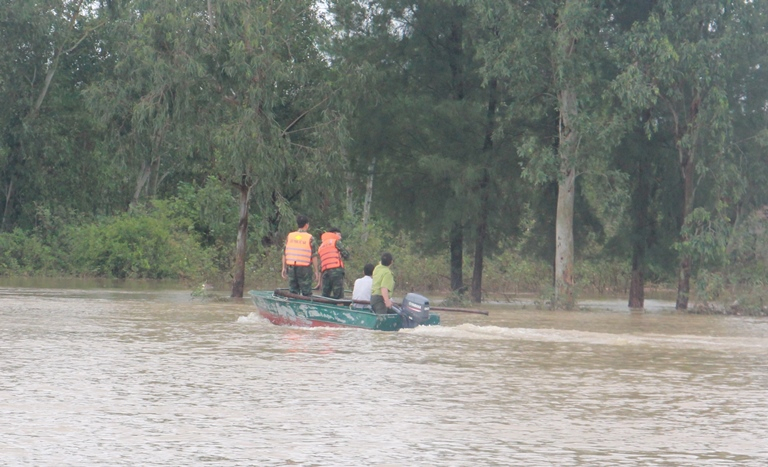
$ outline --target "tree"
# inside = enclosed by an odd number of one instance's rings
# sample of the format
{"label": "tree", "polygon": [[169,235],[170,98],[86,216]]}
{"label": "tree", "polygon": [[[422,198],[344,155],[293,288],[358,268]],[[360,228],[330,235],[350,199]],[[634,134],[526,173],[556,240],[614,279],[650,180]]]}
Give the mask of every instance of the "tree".
{"label": "tree", "polygon": [[[681,210],[678,220],[680,231],[678,246],[680,251],[676,308],[687,309],[694,256],[691,243],[694,226],[690,223],[696,206],[696,189],[708,179],[722,188],[731,182],[719,178],[735,172],[719,164],[729,164],[729,140],[732,122],[732,112],[728,101],[727,88],[729,77],[737,65],[731,60],[750,39],[745,30],[749,18],[757,7],[751,2],[727,1],[667,1],[657,2],[647,21],[635,24],[630,37],[631,59],[619,78],[624,88],[623,99],[638,106],[656,110],[649,121],[649,128],[661,126],[668,128],[674,141],[680,177],[681,197]],[[726,213],[712,204],[710,206],[721,214]]]}
{"label": "tree", "polygon": [[[480,49],[485,62],[483,69],[488,80],[503,77],[515,83],[510,89],[510,101],[523,107],[516,112],[526,112],[527,136],[519,139],[519,152],[528,160],[523,174],[531,181],[541,184],[556,179],[558,187],[555,229],[554,290],[553,306],[571,308],[575,305],[574,286],[574,209],[577,175],[592,170],[602,170],[600,161],[610,148],[618,143],[622,125],[608,112],[604,94],[606,83],[613,77],[604,35],[610,33],[612,17],[608,8],[603,3],[583,0],[543,0],[521,3],[475,2],[479,16],[494,34]],[[553,122],[541,132],[537,120]],[[511,113],[503,118],[509,119],[516,114]]]}
{"label": "tree", "polygon": [[271,1],[254,5],[248,0],[209,3],[210,31],[201,50],[201,62],[205,64],[205,106],[198,109],[202,128],[206,128],[215,171],[238,191],[240,209],[232,297],[241,297],[243,293],[250,199],[273,200],[279,207],[285,204],[283,194],[288,187],[302,188],[323,185],[331,187],[343,177],[335,168],[343,163],[341,159],[344,135],[343,119],[333,106],[336,102],[328,66],[319,49],[328,33],[319,20],[315,2],[309,0]]}
{"label": "tree", "polygon": [[461,295],[466,290],[463,275],[465,252],[474,250],[472,299],[481,300],[483,258],[498,242],[487,242],[490,234],[510,235],[515,223],[513,218],[502,219],[499,208],[505,204],[503,188],[519,178],[518,166],[498,158],[499,146],[494,145],[495,113],[497,95],[496,84],[483,86],[474,44],[486,31],[480,28],[469,7],[461,2],[446,0],[425,0],[414,3],[393,0],[362,2],[333,1],[333,10],[340,28],[337,55],[363,69],[375,64],[379,70],[370,81],[368,92],[360,98],[354,125],[355,143],[349,150],[353,167],[361,177],[375,164],[377,175],[376,211],[383,217],[394,220],[396,227],[420,234],[426,253],[448,248],[451,289]]}
{"label": "tree", "polygon": [[197,6],[188,2],[153,2],[133,1],[123,10],[121,20],[112,22],[101,41],[110,51],[110,67],[98,82],[92,84],[87,91],[90,103],[99,114],[109,136],[104,142],[106,147],[136,179],[126,203],[135,206],[141,201],[156,197],[163,178],[176,171],[185,171],[191,160],[201,159],[198,116],[200,107],[205,104],[199,91],[205,87],[204,68],[200,61],[200,42],[209,32],[204,20],[197,16],[200,12]]}
{"label": "tree", "polygon": [[[323,205],[312,197],[335,191],[344,129],[328,63],[320,50],[329,31],[321,24],[314,1],[302,0],[254,3],[248,0],[217,1],[167,0],[150,2],[136,0],[126,5],[124,20],[114,26],[115,67],[108,79],[91,89],[92,100],[98,103],[112,131],[113,149],[138,173],[131,203],[157,195],[160,181],[173,170],[203,179],[210,173],[236,191],[240,215],[235,246],[232,297],[243,297],[251,201],[256,198],[258,211],[266,220],[273,211],[291,211],[290,199],[299,195],[310,199],[309,206]],[[280,213],[274,218],[279,225]]]}
{"label": "tree", "polygon": [[[85,1],[48,0],[41,2],[8,2],[0,11],[0,41],[0,86],[3,91],[0,96],[2,143],[0,151],[0,185],[2,192],[0,231],[19,224],[27,226],[32,224],[36,207],[55,203],[75,209],[93,210],[101,197],[100,168],[106,164],[93,149],[99,136],[93,129],[93,123],[80,97],[80,89],[96,76],[99,66],[95,35],[109,20],[106,9]],[[83,185],[88,180],[90,190]]]}

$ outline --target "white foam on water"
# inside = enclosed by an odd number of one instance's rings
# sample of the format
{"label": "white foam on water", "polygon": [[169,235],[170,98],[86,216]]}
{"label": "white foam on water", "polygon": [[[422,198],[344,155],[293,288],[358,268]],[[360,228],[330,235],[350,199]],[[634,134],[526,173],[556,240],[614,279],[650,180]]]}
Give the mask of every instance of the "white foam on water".
{"label": "white foam on water", "polygon": [[422,326],[411,329],[404,329],[399,332],[418,335],[471,340],[503,340],[566,343],[593,345],[626,346],[660,346],[678,348],[692,348],[722,350],[736,350],[758,352],[768,352],[768,340],[757,337],[740,337],[736,338],[690,335],[632,334],[620,334],[560,329],[509,328],[490,325],[486,326],[465,323],[454,327],[440,326]]}
{"label": "white foam on water", "polygon": [[245,316],[238,316],[236,323],[262,323],[269,320],[267,320],[258,313],[256,312],[252,312]]}

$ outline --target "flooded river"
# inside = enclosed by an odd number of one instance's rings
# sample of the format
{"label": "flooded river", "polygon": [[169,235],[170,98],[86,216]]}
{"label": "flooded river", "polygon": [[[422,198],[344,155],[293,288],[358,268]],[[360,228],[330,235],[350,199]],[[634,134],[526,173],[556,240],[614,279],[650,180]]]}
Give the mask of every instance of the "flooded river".
{"label": "flooded river", "polygon": [[595,302],[592,311],[556,312],[486,305],[489,316],[443,312],[443,326],[388,333],[357,330],[301,329],[275,326],[255,315],[252,304],[194,300],[188,291],[111,288],[55,288],[0,286],[0,465],[21,466],[285,466],[637,466],[768,466],[768,319],[674,314],[671,303],[649,302],[647,312],[629,312],[622,302]]}

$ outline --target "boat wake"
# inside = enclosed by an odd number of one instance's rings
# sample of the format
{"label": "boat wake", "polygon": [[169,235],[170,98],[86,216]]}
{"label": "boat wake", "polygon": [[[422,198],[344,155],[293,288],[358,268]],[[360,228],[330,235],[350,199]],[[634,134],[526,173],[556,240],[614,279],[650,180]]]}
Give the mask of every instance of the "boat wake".
{"label": "boat wake", "polygon": [[268,323],[269,321],[261,316],[256,312],[252,312],[245,316],[241,316],[237,319],[236,323]]}
{"label": "boat wake", "polygon": [[480,340],[503,340],[537,342],[572,343],[588,345],[625,346],[643,346],[688,349],[692,348],[731,351],[768,352],[768,340],[756,337],[738,337],[648,334],[618,334],[558,329],[509,328],[494,326],[482,326],[466,323],[454,327],[438,326],[422,326],[412,329],[401,329],[400,333],[457,339]]}

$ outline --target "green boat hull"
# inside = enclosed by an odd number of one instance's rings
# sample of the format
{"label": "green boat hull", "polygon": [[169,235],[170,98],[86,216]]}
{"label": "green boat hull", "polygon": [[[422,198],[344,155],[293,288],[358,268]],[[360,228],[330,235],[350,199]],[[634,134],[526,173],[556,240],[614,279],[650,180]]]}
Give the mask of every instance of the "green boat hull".
{"label": "green boat hull", "polygon": [[[403,318],[397,314],[376,314],[368,307],[358,308],[349,300],[336,300],[318,296],[302,297],[279,290],[273,291],[249,291],[250,295],[261,316],[278,325],[309,327],[336,327],[355,328],[385,331],[396,331],[403,328]],[[421,325],[440,325],[440,315],[430,314],[428,320]]]}

